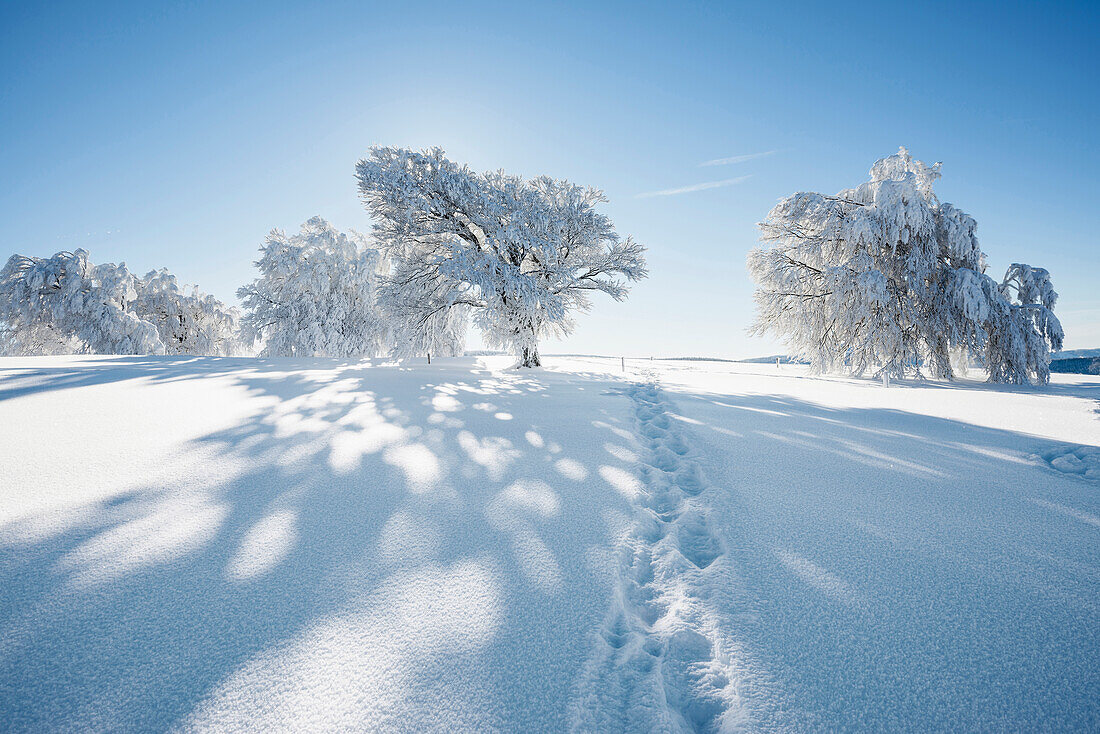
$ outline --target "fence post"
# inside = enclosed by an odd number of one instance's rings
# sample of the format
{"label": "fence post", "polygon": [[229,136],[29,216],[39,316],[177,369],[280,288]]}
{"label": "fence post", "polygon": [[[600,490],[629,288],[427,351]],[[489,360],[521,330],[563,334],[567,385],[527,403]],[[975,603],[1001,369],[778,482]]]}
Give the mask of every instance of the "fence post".
{"label": "fence post", "polygon": [[625,372],[625,357],[621,357],[622,369],[623,372]]}

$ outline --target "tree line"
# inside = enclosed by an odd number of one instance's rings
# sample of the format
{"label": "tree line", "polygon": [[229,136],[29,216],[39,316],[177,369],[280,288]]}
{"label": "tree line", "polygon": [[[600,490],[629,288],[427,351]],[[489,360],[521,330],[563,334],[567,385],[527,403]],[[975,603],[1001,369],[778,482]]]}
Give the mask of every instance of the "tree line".
{"label": "tree line", "polygon": [[[539,366],[539,340],[570,333],[576,314],[588,311],[597,292],[622,301],[632,284],[646,277],[645,247],[620,234],[598,207],[607,201],[600,190],[546,177],[526,179],[499,171],[478,173],[447,158],[442,150],[376,147],[356,165],[357,189],[374,223],[371,235],[340,232],[319,216],[306,221],[295,235],[273,230],[260,248],[257,278],[237,291],[244,314],[195,288],[181,287],[166,269],[135,277],[123,264],[92,264],[83,249],[43,258],[14,254],[0,273],[0,352],[7,354],[95,353],[361,357],[463,354],[468,325],[476,325],[488,345],[514,352],[519,367]],[[997,382],[1048,382],[1050,351],[1060,349],[1064,335],[1053,310],[1057,295],[1046,270],[1014,263],[999,283],[988,276],[973,217],[937,199],[932,187],[941,167],[916,160],[904,149],[873,164],[869,181],[831,196],[804,191],[781,200],[760,225],[762,246],[749,253],[747,266],[757,286],[755,333],[775,335],[816,370],[952,378],[974,360]]]}

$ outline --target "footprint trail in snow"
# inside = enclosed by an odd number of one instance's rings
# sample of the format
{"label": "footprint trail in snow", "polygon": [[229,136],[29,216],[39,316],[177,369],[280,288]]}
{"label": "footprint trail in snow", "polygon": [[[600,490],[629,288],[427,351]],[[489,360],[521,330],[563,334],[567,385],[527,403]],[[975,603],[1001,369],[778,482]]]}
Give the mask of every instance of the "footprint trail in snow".
{"label": "footprint trail in snow", "polygon": [[639,443],[643,449],[639,469],[644,486],[635,501],[635,520],[620,553],[618,582],[595,648],[584,670],[571,713],[571,729],[576,732],[649,731],[680,732],[727,732],[744,723],[743,707],[735,690],[731,664],[721,647],[717,614],[706,590],[714,585],[708,581],[728,563],[721,541],[708,518],[707,485],[684,437],[670,415],[670,406],[656,382],[631,385],[625,392],[632,401]]}

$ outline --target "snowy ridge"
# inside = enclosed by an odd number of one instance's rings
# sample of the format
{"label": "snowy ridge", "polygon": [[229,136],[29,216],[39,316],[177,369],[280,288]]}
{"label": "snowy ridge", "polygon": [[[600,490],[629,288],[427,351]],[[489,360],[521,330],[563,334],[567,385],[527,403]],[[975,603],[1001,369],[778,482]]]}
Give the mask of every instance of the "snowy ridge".
{"label": "snowy ridge", "polygon": [[707,592],[709,579],[728,563],[722,543],[708,520],[707,485],[670,413],[670,406],[654,380],[625,390],[633,402],[639,443],[643,448],[639,472],[644,484],[635,497],[635,519],[619,557],[619,580],[594,651],[583,671],[571,711],[572,732],[646,731],[683,732],[731,731],[744,721],[744,712],[734,686],[734,675],[717,633],[717,614]]}

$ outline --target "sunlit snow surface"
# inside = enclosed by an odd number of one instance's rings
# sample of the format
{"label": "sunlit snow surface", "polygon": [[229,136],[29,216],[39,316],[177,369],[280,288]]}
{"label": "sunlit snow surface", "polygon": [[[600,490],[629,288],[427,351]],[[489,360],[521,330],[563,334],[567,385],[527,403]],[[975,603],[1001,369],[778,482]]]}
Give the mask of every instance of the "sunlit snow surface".
{"label": "sunlit snow surface", "polygon": [[1100,384],[1097,377],[1058,374],[1049,388],[992,388],[977,382],[891,384],[806,376],[800,367],[638,360],[549,359],[545,370],[513,371],[496,358],[385,366],[341,361],[67,357],[0,360],[0,730],[507,730],[1097,730],[1100,722]]}

